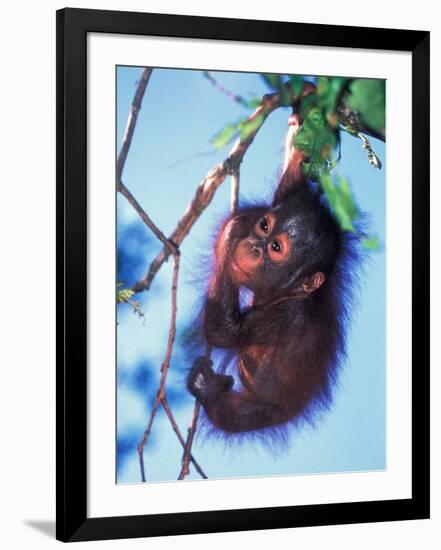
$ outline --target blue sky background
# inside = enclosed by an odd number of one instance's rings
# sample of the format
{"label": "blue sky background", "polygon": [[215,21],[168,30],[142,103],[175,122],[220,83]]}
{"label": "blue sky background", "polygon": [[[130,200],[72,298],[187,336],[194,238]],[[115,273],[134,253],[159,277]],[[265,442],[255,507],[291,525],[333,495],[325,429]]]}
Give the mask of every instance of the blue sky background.
{"label": "blue sky background", "polygon": [[[304,426],[292,432],[287,447],[272,452],[257,442],[231,446],[220,440],[212,440],[197,436],[192,451],[209,478],[222,478],[385,469],[386,456],[385,441],[385,255],[383,249],[370,254],[365,267],[353,321],[348,338],[348,360],[343,369],[333,406],[316,427]],[[228,149],[215,153],[209,141],[226,123],[247,115],[247,111],[214,88],[200,71],[155,69],[148,85],[123,175],[123,181],[161,230],[168,236],[194,196],[196,187],[212,166],[225,158]],[[136,447],[142,436],[158,386],[159,370],[165,354],[170,318],[172,261],[163,266],[149,291],[137,296],[146,319],[139,319],[128,305],[118,305],[117,351],[117,482],[122,483],[140,482],[140,475]],[[177,337],[167,384],[167,396],[181,431],[185,437],[195,402],[185,389],[185,374],[192,365],[181,338],[194,319],[205,273],[203,258],[210,252],[210,243],[217,224],[229,210],[230,187],[227,179],[218,190],[212,202],[183,242],[178,297]],[[371,231],[385,244],[385,145],[377,140],[370,140],[383,165],[381,172],[370,166],[360,141],[342,133],[342,159],[337,168],[339,174],[349,179],[359,206],[370,216]],[[271,197],[283,155],[283,142],[287,127],[288,109],[279,109],[268,118],[246,155],[241,168],[241,200]],[[119,195],[117,200],[118,278],[130,284],[142,276],[161,247],[124,198]],[[167,481],[176,479],[181,467],[182,449],[164,413],[160,408],[145,453],[147,481]],[[117,151],[120,146],[129,111],[141,69],[134,67],[117,67]],[[222,85],[246,97],[259,96],[270,91],[256,74],[219,72],[214,74]],[[189,479],[200,479],[192,470]]]}

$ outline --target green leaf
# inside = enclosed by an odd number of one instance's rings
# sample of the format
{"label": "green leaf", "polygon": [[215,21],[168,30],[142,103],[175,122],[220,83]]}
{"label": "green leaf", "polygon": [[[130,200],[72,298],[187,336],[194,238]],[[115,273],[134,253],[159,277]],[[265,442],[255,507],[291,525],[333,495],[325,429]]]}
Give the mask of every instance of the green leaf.
{"label": "green leaf", "polygon": [[385,135],[385,80],[377,79],[354,79],[349,86],[350,93],[347,100],[348,105],[360,115],[363,121],[368,127],[382,135]]}
{"label": "green leaf", "polygon": [[215,149],[221,149],[230,143],[236,136],[239,132],[241,127],[247,120],[247,118],[243,117],[235,122],[229,122],[210,140]]}
{"label": "green leaf", "polygon": [[359,217],[359,211],[354,201],[348,182],[345,178],[338,177],[336,183],[328,172],[320,177],[320,183],[326,198],[331,209],[334,213],[342,229],[346,231],[356,232],[353,222]]}
{"label": "green leaf", "polygon": [[[125,289],[117,290],[116,294],[116,298],[117,304],[129,304],[133,309],[133,313],[136,314],[140,318],[144,319],[145,317],[144,313],[141,308],[140,302],[131,300],[135,292],[127,288],[123,288]],[[116,282],[117,289],[121,287],[125,283],[121,282]]]}
{"label": "green leaf", "polygon": [[337,175],[338,187],[339,192],[341,201],[345,210],[348,214],[352,220],[356,220],[359,215],[359,211],[353,199],[353,196],[349,184],[348,180],[342,177]]}
{"label": "green leaf", "polygon": [[237,121],[228,123],[212,138],[211,143],[216,149],[220,149],[224,147],[228,144],[239,134],[241,141],[246,141],[251,135],[257,131],[264,122],[265,118],[262,114],[258,114],[251,119],[243,117]]}
{"label": "green leaf", "polygon": [[275,90],[280,91],[282,90],[283,84],[282,80],[281,75],[268,73],[269,74],[262,74],[262,77],[268,86]]}
{"label": "green leaf", "polygon": [[298,149],[303,151],[308,158],[308,162],[304,163],[304,167],[310,177],[315,179],[324,171],[328,169],[337,141],[334,131],[327,123],[320,108],[313,108],[306,117],[294,140],[294,146]]}
{"label": "green leaf", "polygon": [[337,102],[345,85],[348,80],[347,78],[337,77],[319,77],[317,80],[316,95],[317,93],[317,104],[328,114],[334,112],[336,107]]}
{"label": "green leaf", "polygon": [[255,97],[253,98],[244,100],[247,107],[251,109],[255,109],[260,106],[261,106],[262,102],[261,98]]}
{"label": "green leaf", "polygon": [[380,248],[380,241],[378,237],[374,235],[374,236],[367,238],[363,237],[361,240],[362,246],[365,250],[374,251],[379,250]]}
{"label": "green leaf", "polygon": [[317,79],[316,88],[316,92],[318,96],[325,97],[329,88],[329,83],[330,79],[327,77],[318,77]]}
{"label": "green leaf", "polygon": [[303,89],[304,85],[304,80],[301,76],[293,75],[289,77],[288,82],[293,94],[293,96],[298,97],[301,93]]}
{"label": "green leaf", "polygon": [[299,113],[302,120],[305,120],[312,109],[316,108],[317,104],[317,94],[313,93],[302,99],[299,109]]}
{"label": "green leaf", "polygon": [[245,120],[245,122],[241,124],[240,129],[240,138],[242,142],[247,141],[250,136],[257,131],[264,122],[265,118],[262,114],[258,114],[251,119]]}
{"label": "green leaf", "polygon": [[268,86],[274,90],[280,93],[281,104],[285,106],[290,106],[292,103],[292,94],[290,89],[282,79],[282,75],[276,74],[262,74],[262,77]]}
{"label": "green leaf", "polygon": [[[130,299],[135,293],[135,292],[130,289],[124,288],[126,289],[119,290],[117,291],[116,296],[117,303],[128,303]],[[117,284],[117,286],[121,286],[119,285]]]}

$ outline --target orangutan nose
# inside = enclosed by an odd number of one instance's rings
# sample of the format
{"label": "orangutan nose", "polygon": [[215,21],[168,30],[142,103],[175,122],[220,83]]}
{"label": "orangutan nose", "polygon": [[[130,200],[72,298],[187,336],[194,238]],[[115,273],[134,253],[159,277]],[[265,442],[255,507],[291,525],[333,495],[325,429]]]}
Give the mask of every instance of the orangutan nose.
{"label": "orangutan nose", "polygon": [[253,243],[251,243],[250,246],[250,254],[257,259],[259,259],[262,257],[263,253],[263,252],[262,248]]}

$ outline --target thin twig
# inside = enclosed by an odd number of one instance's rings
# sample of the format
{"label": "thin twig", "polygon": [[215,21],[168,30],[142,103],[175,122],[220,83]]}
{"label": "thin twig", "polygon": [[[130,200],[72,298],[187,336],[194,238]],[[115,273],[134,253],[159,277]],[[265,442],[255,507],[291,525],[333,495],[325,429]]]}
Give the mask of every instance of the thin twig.
{"label": "thin twig", "polygon": [[[174,417],[166,399],[165,396],[161,402],[167,415],[174,430],[184,450],[186,447],[186,443],[181,433]],[[190,454],[190,459],[191,461],[202,478],[208,479],[207,475],[204,472],[192,454]]]}
{"label": "thin twig", "polygon": [[150,416],[147,426],[144,432],[143,437],[139,444],[137,448],[138,452],[138,456],[140,464],[142,482],[146,481],[144,461],[143,458],[143,451],[146,444],[149,438],[151,430],[160,402],[159,398],[156,397]]}
{"label": "thin twig", "polygon": [[[196,398],[193,412],[192,419],[190,425],[188,429],[187,439],[185,444],[184,451],[182,459],[182,465],[178,480],[183,480],[189,473],[189,464],[191,457],[191,451],[196,430],[201,407],[200,403]],[[205,350],[205,358],[210,359],[212,348],[208,343]]]}
{"label": "thin twig", "polygon": [[[231,150],[227,158],[221,163],[212,168],[197,188],[195,196],[176,226],[168,240],[180,247],[180,245],[194,224],[210,203],[217,189],[223,182],[226,176],[233,173],[241,163],[246,152],[252,143],[262,123],[251,132],[245,140],[238,139]],[[141,292],[149,289],[158,271],[172,252],[165,246],[152,262],[145,276],[131,288],[136,293]],[[270,113],[282,105],[280,93],[265,96],[261,104],[247,120],[251,121],[260,116],[264,121]]]}
{"label": "thin twig", "polygon": [[179,475],[177,480],[183,480],[189,473],[189,465],[191,454],[191,450],[196,429],[199,415],[200,411],[200,402],[196,399],[195,403],[192,419],[188,432],[187,440],[185,444],[183,457],[182,462],[182,467]]}
{"label": "thin twig", "polygon": [[180,253],[177,248],[173,253],[174,262],[171,294],[172,292],[171,318],[166,352],[164,360],[161,366],[161,375],[158,392],[153,406],[151,415],[142,439],[138,446],[138,453],[141,471],[142,482],[146,482],[144,461],[143,454],[144,448],[148,441],[155,416],[160,403],[165,399],[165,386],[167,374],[169,369],[172,351],[176,333],[177,298],[177,292],[180,258]]}
{"label": "thin twig", "polygon": [[144,68],[139,81],[131,107],[131,109],[126,126],[120,151],[117,159],[116,168],[116,183],[120,181],[132,139],[139,111],[140,111],[143,97],[152,72],[152,68]]}
{"label": "thin twig", "polygon": [[210,72],[204,70],[204,77],[208,79],[214,87],[220,91],[234,101],[244,107],[249,107],[249,102],[241,96],[224,87],[214,78]]}
{"label": "thin twig", "polygon": [[128,201],[139,215],[142,220],[152,231],[155,235],[164,245],[172,253],[177,250],[177,246],[166,238],[166,237],[153,222],[150,217],[141,206],[125,185],[120,180],[118,189],[121,193]]}

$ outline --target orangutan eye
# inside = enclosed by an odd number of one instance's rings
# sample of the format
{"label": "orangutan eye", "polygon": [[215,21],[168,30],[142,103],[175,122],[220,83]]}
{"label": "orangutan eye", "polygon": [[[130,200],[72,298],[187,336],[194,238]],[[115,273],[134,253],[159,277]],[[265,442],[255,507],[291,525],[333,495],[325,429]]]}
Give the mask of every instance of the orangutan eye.
{"label": "orangutan eye", "polygon": [[261,218],[263,219],[259,222],[259,226],[261,230],[265,233],[269,232],[268,231],[268,224],[266,218]]}
{"label": "orangutan eye", "polygon": [[274,252],[279,253],[280,253],[281,249],[281,247],[280,243],[276,240],[272,242],[271,247]]}

